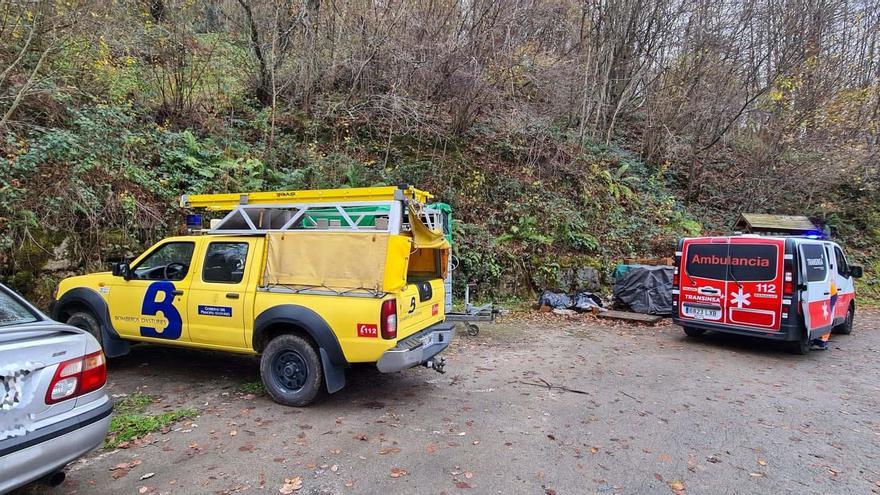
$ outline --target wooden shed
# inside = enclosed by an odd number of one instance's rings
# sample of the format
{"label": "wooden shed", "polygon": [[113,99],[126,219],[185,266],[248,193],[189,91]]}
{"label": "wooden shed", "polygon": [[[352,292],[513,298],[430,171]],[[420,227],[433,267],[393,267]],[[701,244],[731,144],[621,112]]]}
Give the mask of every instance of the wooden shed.
{"label": "wooden shed", "polygon": [[742,213],[734,226],[734,230],[738,232],[760,234],[803,235],[809,232],[820,232],[823,230],[818,227],[808,218],[804,216],[795,216],[770,214]]}

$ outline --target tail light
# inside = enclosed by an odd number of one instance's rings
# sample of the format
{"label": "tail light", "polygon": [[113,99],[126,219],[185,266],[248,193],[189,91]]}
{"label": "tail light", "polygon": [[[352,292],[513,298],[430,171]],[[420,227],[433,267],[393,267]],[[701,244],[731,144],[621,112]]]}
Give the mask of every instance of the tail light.
{"label": "tail light", "polygon": [[783,293],[784,296],[789,296],[793,295],[794,291],[793,277],[792,264],[792,260],[785,260],[784,265]]}
{"label": "tail light", "polygon": [[52,404],[89,393],[102,387],[106,381],[106,363],[102,350],[91,354],[60,363],[49,385],[45,400],[45,404]]}
{"label": "tail light", "polygon": [[679,269],[677,265],[674,269],[673,278],[672,282],[674,288],[679,288],[680,282],[680,280]]}
{"label": "tail light", "polygon": [[381,326],[381,334],[383,339],[395,339],[397,336],[397,306],[396,299],[390,299],[383,302],[381,309],[381,314],[380,318]]}

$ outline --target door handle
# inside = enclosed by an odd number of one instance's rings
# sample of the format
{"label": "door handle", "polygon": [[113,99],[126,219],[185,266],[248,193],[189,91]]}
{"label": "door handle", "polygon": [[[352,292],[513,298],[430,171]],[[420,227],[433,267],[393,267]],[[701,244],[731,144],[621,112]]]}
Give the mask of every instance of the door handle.
{"label": "door handle", "polygon": [[177,289],[172,291],[172,295],[175,296],[182,296],[184,293],[184,291],[179,289]]}
{"label": "door handle", "polygon": [[823,292],[823,295],[830,295],[830,292]]}
{"label": "door handle", "polygon": [[240,295],[237,293],[231,292],[226,294],[226,298],[231,299],[239,299]]}

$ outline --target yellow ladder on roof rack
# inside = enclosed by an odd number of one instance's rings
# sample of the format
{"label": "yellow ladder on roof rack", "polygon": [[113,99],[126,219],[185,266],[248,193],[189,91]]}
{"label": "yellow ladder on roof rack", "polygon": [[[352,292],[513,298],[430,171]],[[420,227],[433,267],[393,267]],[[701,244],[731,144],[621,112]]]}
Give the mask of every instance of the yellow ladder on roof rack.
{"label": "yellow ladder on roof rack", "polygon": [[409,200],[424,203],[433,198],[433,194],[408,186],[382,186],[376,187],[282,191],[239,193],[187,195],[182,195],[180,199],[180,206],[184,208],[203,208],[214,211],[230,211],[241,205],[272,204],[354,202],[374,201]]}

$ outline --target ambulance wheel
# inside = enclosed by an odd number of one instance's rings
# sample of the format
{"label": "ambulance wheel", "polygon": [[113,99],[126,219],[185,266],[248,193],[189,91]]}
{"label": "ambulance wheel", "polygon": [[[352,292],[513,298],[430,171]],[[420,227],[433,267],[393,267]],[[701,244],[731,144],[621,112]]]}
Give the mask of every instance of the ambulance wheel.
{"label": "ambulance wheel", "polygon": [[853,328],[854,312],[854,307],[851,303],[847,311],[846,318],[844,322],[833,329],[833,333],[847,335],[851,334]]}
{"label": "ambulance wheel", "polygon": [[800,355],[805,355],[809,353],[811,345],[810,332],[805,328],[803,328],[801,337],[797,342],[793,342],[792,349],[792,353]]}
{"label": "ambulance wheel", "polygon": [[705,329],[701,329],[692,327],[683,327],[683,329],[685,333],[688,337],[694,337],[694,338],[702,336],[706,331]]}
{"label": "ambulance wheel", "polygon": [[83,311],[79,311],[71,314],[68,318],[66,322],[69,325],[89,332],[103,347],[102,334],[98,321],[91,313]]}
{"label": "ambulance wheel", "polygon": [[262,353],[260,365],[261,378],[268,393],[278,403],[289,406],[302,407],[311,404],[322,390],[324,377],[320,359],[316,350],[309,342],[300,336],[289,334],[282,334],[271,340]]}

